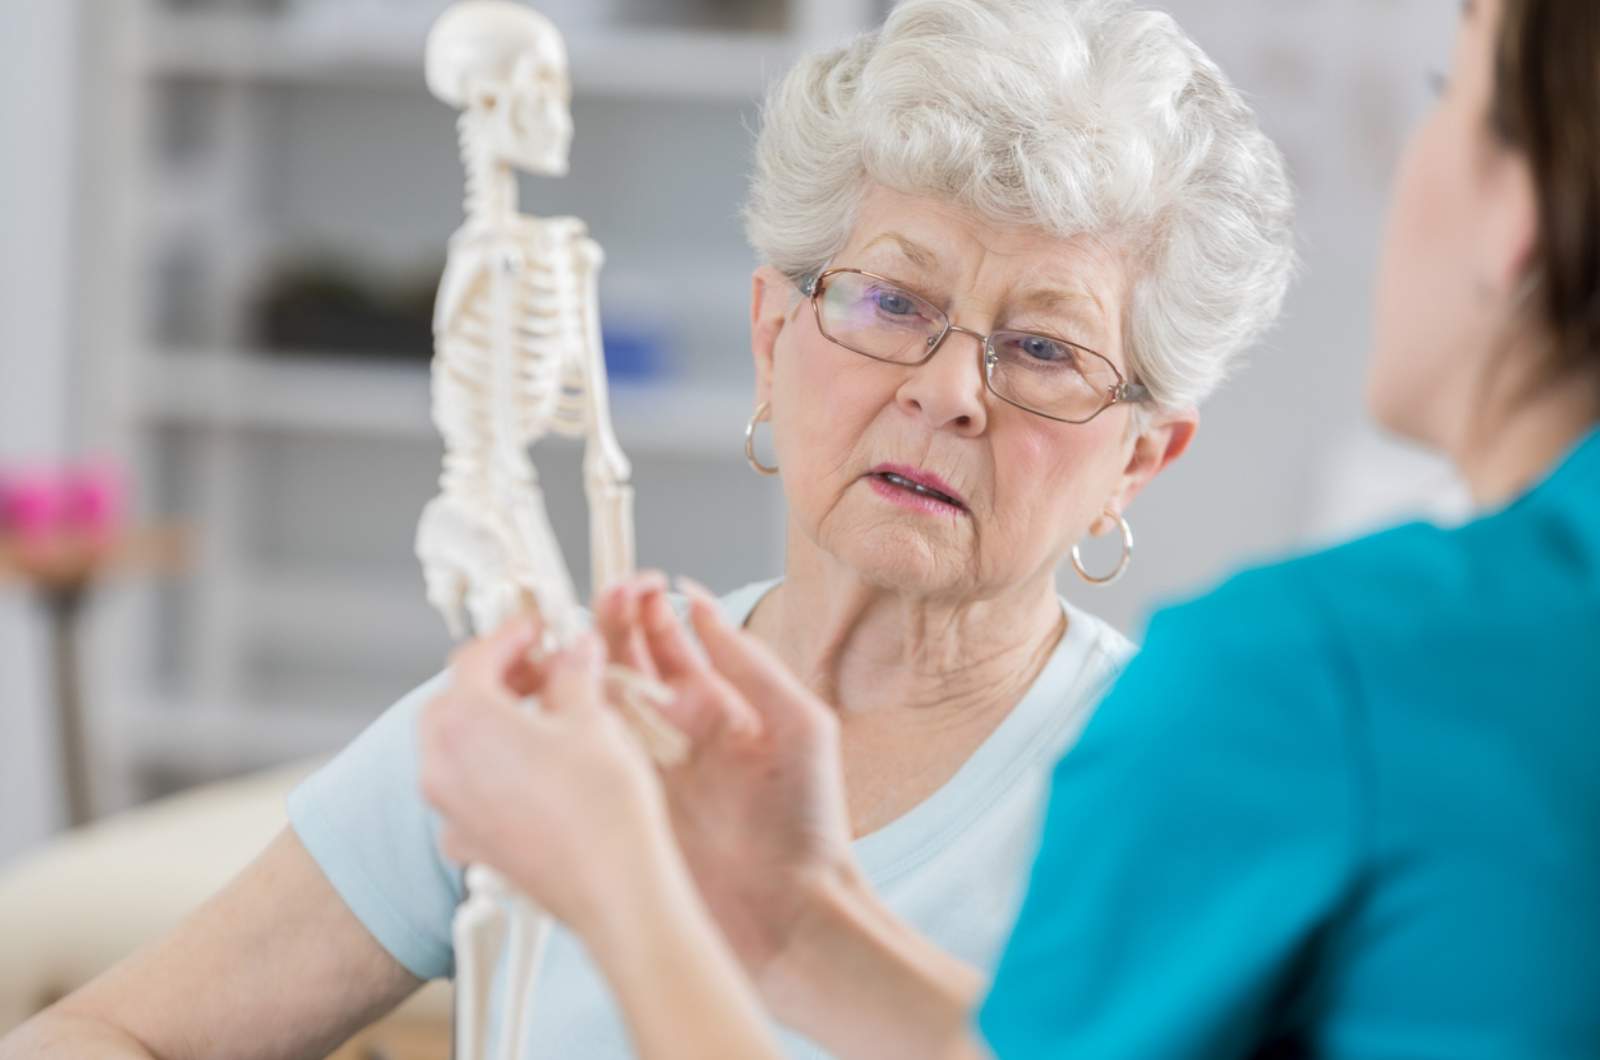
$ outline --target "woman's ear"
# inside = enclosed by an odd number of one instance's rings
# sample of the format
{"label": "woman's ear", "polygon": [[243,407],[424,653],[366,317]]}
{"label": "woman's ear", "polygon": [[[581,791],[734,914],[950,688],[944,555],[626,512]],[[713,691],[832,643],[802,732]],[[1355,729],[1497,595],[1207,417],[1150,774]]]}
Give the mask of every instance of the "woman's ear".
{"label": "woman's ear", "polygon": [[[1539,203],[1531,167],[1521,151],[1497,148],[1485,176],[1485,209],[1482,223],[1478,227],[1481,237],[1481,273],[1486,284],[1496,296],[1518,303],[1536,264],[1539,240]],[[1513,305],[1513,312],[1521,309],[1520,305]]]}
{"label": "woman's ear", "polygon": [[[1131,451],[1116,489],[1109,501],[1108,508],[1117,513],[1125,512],[1139,492],[1162,471],[1185,452],[1191,443],[1199,426],[1199,413],[1195,407],[1176,411],[1154,413],[1144,430],[1135,437]],[[1096,537],[1110,530],[1116,525],[1110,516],[1102,516],[1089,528]]]}
{"label": "woman's ear", "polygon": [[752,279],[751,312],[751,342],[756,375],[756,403],[770,402],[776,343],[785,323],[794,294],[794,285],[782,272],[771,266],[764,265],[755,270]]}

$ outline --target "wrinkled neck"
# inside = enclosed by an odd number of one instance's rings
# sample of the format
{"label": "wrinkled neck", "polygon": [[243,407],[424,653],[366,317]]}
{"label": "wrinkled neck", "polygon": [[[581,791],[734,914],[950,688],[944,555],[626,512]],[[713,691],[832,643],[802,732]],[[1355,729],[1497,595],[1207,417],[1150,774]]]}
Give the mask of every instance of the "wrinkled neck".
{"label": "wrinkled neck", "polygon": [[1050,572],[1002,591],[955,598],[886,590],[866,583],[856,572],[829,556],[805,555],[806,548],[791,548],[783,584],[763,601],[750,626],[814,692],[836,706],[845,717],[889,710],[914,712],[930,720],[1009,709],[1032,684],[1062,636],[1066,621]]}

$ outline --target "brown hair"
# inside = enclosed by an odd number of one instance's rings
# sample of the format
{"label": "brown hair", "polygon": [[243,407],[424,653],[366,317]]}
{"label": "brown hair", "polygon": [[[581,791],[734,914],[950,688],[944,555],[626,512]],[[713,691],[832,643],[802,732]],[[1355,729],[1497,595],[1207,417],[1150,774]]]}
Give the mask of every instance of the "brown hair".
{"label": "brown hair", "polygon": [[1495,57],[1495,85],[1489,111],[1493,130],[1506,142],[1527,155],[1538,196],[1540,241],[1536,261],[1542,310],[1555,341],[1550,368],[1558,377],[1600,372],[1600,0],[1504,0]]}

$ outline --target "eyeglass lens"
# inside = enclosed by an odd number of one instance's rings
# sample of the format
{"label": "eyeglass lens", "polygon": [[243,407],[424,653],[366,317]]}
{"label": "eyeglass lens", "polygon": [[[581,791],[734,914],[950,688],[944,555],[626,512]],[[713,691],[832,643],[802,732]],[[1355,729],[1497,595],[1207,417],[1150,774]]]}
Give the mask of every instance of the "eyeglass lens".
{"label": "eyeglass lens", "polygon": [[[1060,339],[1043,334],[1008,330],[992,333],[984,353],[988,385],[1004,400],[1050,417],[1073,420],[1089,418],[1110,404],[1110,395],[1120,380],[1113,366],[1097,354]],[[818,298],[818,316],[825,336],[850,350],[880,360],[911,365],[924,362],[950,327],[946,313],[920,296],[870,275],[845,270],[824,276]]]}

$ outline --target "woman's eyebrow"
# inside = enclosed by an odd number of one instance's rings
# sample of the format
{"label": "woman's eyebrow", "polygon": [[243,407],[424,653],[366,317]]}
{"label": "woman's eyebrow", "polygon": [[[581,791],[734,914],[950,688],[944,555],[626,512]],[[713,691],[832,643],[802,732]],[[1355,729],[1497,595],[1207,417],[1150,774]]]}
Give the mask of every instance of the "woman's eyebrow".
{"label": "woman's eyebrow", "polygon": [[936,271],[938,264],[938,257],[931,249],[896,232],[885,232],[876,237],[863,248],[863,253],[884,242],[894,243],[904,257],[914,266],[928,272]]}
{"label": "woman's eyebrow", "polygon": [[1072,312],[1080,314],[1086,309],[1093,310],[1098,318],[1105,316],[1105,308],[1100,298],[1091,292],[1058,288],[1035,288],[1025,293],[1015,301],[1015,306],[1020,309],[1039,310],[1051,312]]}

